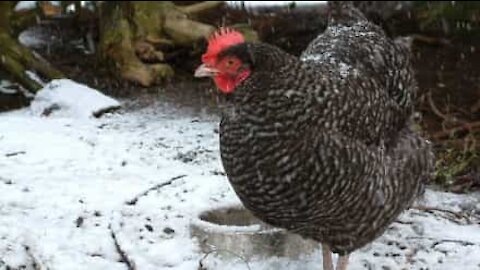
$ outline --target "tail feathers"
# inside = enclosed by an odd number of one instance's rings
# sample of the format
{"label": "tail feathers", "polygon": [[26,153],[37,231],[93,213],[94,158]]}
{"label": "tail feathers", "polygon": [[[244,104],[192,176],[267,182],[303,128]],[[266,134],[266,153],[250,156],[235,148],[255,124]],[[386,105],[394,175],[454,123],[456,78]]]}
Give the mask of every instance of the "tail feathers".
{"label": "tail feathers", "polygon": [[398,140],[395,146],[390,151],[391,156],[396,160],[397,166],[401,171],[400,174],[402,175],[406,185],[416,186],[416,196],[412,197],[409,205],[412,205],[415,200],[423,196],[426,186],[434,174],[435,164],[435,159],[431,143],[412,131],[408,128],[404,128],[406,129],[400,132]]}
{"label": "tail feathers", "polygon": [[352,24],[361,21],[367,20],[365,16],[361,11],[354,7],[353,1],[328,1],[329,16],[329,20],[330,24]]}

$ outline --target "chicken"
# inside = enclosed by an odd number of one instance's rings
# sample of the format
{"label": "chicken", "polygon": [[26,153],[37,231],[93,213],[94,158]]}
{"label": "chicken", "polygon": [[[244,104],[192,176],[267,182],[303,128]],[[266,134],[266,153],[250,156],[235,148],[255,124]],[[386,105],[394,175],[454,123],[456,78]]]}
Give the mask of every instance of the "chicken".
{"label": "chicken", "polygon": [[415,99],[416,86],[407,45],[388,39],[380,28],[372,24],[349,2],[333,2],[328,4],[331,10],[327,29],[309,45],[299,59],[270,44],[246,42],[240,32],[222,28],[210,38],[206,53],[202,57],[203,64],[194,72],[197,77],[212,77],[218,89],[229,97],[229,103],[223,113],[220,125],[220,147],[221,157],[228,179],[244,206],[260,219],[267,223],[317,241],[322,244],[324,270],[333,270],[331,252],[340,254],[337,269],[346,269],[349,254],[371,242],[381,235],[403,210],[409,207],[432,172],[433,156],[430,144],[409,128]]}

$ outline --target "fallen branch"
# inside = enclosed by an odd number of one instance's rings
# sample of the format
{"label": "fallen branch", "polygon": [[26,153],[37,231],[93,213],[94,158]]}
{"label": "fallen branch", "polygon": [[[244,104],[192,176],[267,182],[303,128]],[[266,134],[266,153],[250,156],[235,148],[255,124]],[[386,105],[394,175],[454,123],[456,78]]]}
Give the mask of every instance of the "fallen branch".
{"label": "fallen branch", "polygon": [[163,187],[171,184],[177,180],[178,180],[187,176],[188,175],[181,175],[174,177],[167,181],[156,185],[139,194],[133,198],[133,199],[126,202],[125,204],[130,205],[135,205],[139,199],[140,198],[147,195],[152,191],[157,190]]}
{"label": "fallen branch", "polygon": [[35,91],[41,88],[43,86],[42,85],[30,78],[25,72],[25,67],[20,63],[16,60],[9,56],[4,54],[0,54],[0,56],[2,63],[2,67],[14,77],[16,81],[17,81],[25,87],[30,90]]}
{"label": "fallen branch", "polygon": [[51,80],[49,79],[63,78],[64,76],[60,71],[52,67],[47,61],[37,54],[25,47],[7,32],[0,30],[0,68],[2,68],[10,74],[16,81],[29,90],[34,92],[40,89],[42,86],[39,82],[32,78],[27,73],[27,71],[35,71],[46,79]]}
{"label": "fallen branch", "polygon": [[25,88],[33,92],[37,91],[42,87],[42,83],[33,78],[28,75],[29,70],[37,73],[47,80],[65,77],[60,71],[54,68],[38,55],[28,48],[21,44],[18,40],[17,36],[12,35],[13,32],[19,33],[23,27],[36,22],[35,13],[30,13],[28,17],[25,21],[20,20],[21,16],[14,11],[15,1],[2,1],[0,4],[0,68],[5,71]]}
{"label": "fallen branch", "polygon": [[135,270],[137,269],[135,263],[127,254],[122,248],[114,231],[112,228],[111,224],[109,224],[109,228],[111,236],[114,242],[115,247],[117,252],[121,258],[121,261],[126,264],[128,270]]}

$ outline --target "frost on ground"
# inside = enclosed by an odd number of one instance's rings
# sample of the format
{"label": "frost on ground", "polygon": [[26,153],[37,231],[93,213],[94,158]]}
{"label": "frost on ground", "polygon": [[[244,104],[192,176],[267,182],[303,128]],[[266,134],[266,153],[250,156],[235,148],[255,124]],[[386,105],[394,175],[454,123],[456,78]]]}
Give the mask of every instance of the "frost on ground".
{"label": "frost on ground", "polygon": [[[83,113],[59,115],[52,117],[33,115],[29,109],[0,114],[0,269],[90,269],[162,269],[191,270],[198,269],[200,260],[205,269],[259,270],[276,269],[321,269],[321,254],[319,249],[296,260],[276,257],[252,260],[247,263],[238,258],[225,259],[215,254],[204,257],[195,238],[190,237],[189,224],[204,210],[239,203],[224,175],[219,156],[217,127],[219,118],[214,115],[192,113],[160,100],[147,107],[129,106],[114,114],[108,114],[99,119],[82,117]],[[478,220],[467,216],[480,211],[480,194],[456,195],[428,190],[426,198],[426,205],[464,213],[465,217],[445,212],[411,210],[400,217],[380,239],[351,256],[350,269],[480,269],[480,230]],[[147,192],[151,187],[168,181],[172,183]],[[78,100],[88,111],[88,105]]]}

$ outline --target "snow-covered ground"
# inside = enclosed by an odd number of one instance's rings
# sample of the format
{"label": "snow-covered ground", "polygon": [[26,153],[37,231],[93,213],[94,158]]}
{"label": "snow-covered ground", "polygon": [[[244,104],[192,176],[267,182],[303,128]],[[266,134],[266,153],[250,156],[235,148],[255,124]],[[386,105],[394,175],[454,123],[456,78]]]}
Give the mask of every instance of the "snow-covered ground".
{"label": "snow-covered ground", "polygon": [[[115,113],[108,114],[101,118],[88,118],[65,114],[52,114],[48,117],[36,115],[29,109],[0,114],[0,269],[48,269],[52,270],[95,269],[160,269],[197,270],[203,255],[196,239],[190,236],[189,225],[203,210],[239,203],[225,177],[219,158],[218,135],[215,131],[219,118],[215,115],[199,114],[184,110],[160,99],[148,106],[127,106]],[[351,255],[350,270],[363,269],[480,269],[480,225],[477,219],[460,217],[437,211],[431,213],[417,210],[411,210],[399,218],[399,222],[394,223],[385,235],[367,247]],[[214,270],[321,269],[321,254],[318,250],[295,260],[275,257],[262,260],[253,259],[247,264],[241,260],[226,260],[212,255],[203,261],[204,269]],[[465,213],[480,213],[480,194],[456,195],[428,190],[426,200],[427,205]],[[172,183],[138,198],[135,204],[127,203],[149,188],[180,176]],[[77,106],[91,109],[78,98]],[[125,259],[133,265],[128,266]]]}

